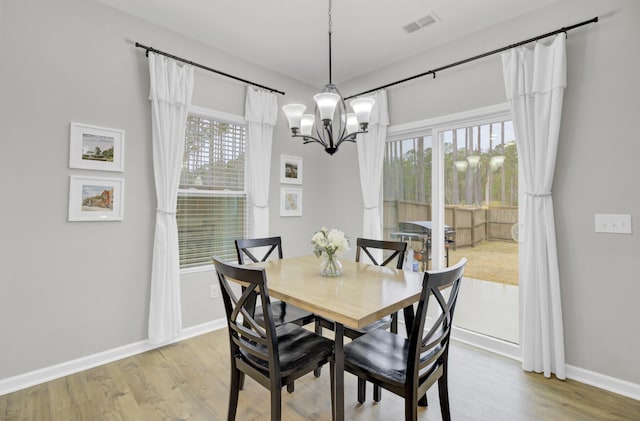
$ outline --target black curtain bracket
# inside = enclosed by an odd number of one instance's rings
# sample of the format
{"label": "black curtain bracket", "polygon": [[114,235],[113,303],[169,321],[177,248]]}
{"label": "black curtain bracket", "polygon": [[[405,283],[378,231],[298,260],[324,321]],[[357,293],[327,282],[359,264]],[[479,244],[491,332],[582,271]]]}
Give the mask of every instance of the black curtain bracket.
{"label": "black curtain bracket", "polygon": [[144,49],[147,58],[150,51],[151,52],[162,55],[187,64],[236,80],[245,83],[249,85],[254,86],[273,92],[283,95],[285,95],[285,92],[272,88],[226,73],[194,62],[156,49],[136,42],[135,45],[136,47]]}

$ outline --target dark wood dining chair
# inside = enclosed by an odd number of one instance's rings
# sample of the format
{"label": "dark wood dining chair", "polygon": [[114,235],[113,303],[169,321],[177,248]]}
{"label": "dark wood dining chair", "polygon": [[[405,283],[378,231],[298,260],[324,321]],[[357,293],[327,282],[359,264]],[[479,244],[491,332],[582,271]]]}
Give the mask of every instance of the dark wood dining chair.
{"label": "dark wood dining chair", "polygon": [[[231,379],[228,413],[228,420],[233,421],[236,417],[239,393],[241,389],[241,373],[251,377],[271,392],[271,420],[280,421],[282,414],[282,388],[302,376],[329,362],[331,367],[331,391],[332,413],[335,418],[335,403],[333,399],[335,389],[334,376],[334,345],[332,340],[318,335],[302,327],[288,323],[277,326],[272,314],[265,270],[226,263],[218,257],[212,257],[223,298],[227,320],[230,345]],[[262,323],[258,322],[247,309],[245,302],[257,294],[264,309]],[[230,281],[241,282],[243,286],[242,292],[239,298],[230,287]]]}
{"label": "dark wood dining chair", "polygon": [[[407,247],[407,243],[398,241],[389,241],[368,239],[359,237],[356,241],[356,256],[355,261],[359,263],[365,254],[375,266],[386,266],[395,260],[397,269],[403,269],[404,258]],[[398,319],[397,311],[392,314],[383,318],[361,329],[344,328],[344,336],[353,339],[363,335],[368,332],[377,329],[386,329],[390,328],[391,332],[397,333]],[[320,318],[316,318],[315,331],[318,334],[322,334],[322,329],[327,328],[333,330],[333,322]],[[374,255],[373,250],[381,250],[384,252],[391,252],[385,257],[383,253],[382,260],[378,261]],[[365,383],[363,382],[358,384],[358,396],[366,394],[365,387]],[[374,400],[380,401],[380,389],[374,385]],[[316,370],[315,375],[320,376],[320,370]]]}
{"label": "dark wood dining chair", "polygon": [[[238,263],[243,264],[251,262],[259,262],[268,260],[275,251],[279,259],[283,259],[282,244],[281,237],[275,236],[271,237],[250,239],[239,239],[235,241]],[[286,323],[293,323],[302,326],[310,323],[315,320],[315,315],[294,305],[281,301],[271,303],[271,307],[275,324],[280,325]],[[254,317],[260,322],[263,318],[262,313],[263,309],[257,306]],[[258,251],[262,252],[256,257]]]}
{"label": "dark wood dining chair", "polygon": [[[437,380],[442,419],[446,421],[450,420],[449,400],[447,379],[448,375],[448,355],[453,316],[466,261],[463,257],[456,265],[441,270],[425,272],[421,294],[414,319],[410,327],[411,332],[408,338],[385,330],[374,330],[353,340],[344,346],[345,362],[345,370],[357,376],[359,382],[369,381],[405,399],[405,421],[417,421],[417,405],[426,405],[426,392]],[[426,317],[430,302],[438,306],[434,321],[425,327]],[[450,291],[446,299],[444,289]],[[360,402],[364,402],[364,397],[358,396]]]}

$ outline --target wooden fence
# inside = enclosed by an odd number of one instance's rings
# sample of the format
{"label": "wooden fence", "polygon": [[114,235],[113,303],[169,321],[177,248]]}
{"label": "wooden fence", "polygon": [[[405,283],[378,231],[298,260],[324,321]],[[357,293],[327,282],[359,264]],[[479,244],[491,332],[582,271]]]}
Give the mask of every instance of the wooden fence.
{"label": "wooden fence", "polygon": [[[495,240],[513,241],[511,232],[512,226],[518,222],[518,208],[509,206],[473,207],[466,206],[446,205],[445,210],[445,223],[453,228],[456,232],[456,247],[472,246],[486,239]],[[431,205],[423,203],[406,201],[384,201],[384,222],[383,226],[384,232],[384,238],[389,238],[390,233],[398,230],[398,222],[405,221],[418,221],[431,220]]]}

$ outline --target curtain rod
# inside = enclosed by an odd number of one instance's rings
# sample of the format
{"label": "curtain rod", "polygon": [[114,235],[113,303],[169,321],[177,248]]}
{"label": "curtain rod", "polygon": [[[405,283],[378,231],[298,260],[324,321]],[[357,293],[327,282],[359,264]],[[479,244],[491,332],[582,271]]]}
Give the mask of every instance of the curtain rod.
{"label": "curtain rod", "polygon": [[383,85],[379,87],[346,97],[345,100],[373,92],[382,89],[396,85],[418,78],[432,74],[434,79],[436,77],[436,73],[441,71],[482,58],[495,54],[535,41],[554,35],[561,33],[565,33],[573,29],[592,23],[598,23],[598,18],[597,16],[593,18],[567,27],[563,27],[554,31],[541,35],[491,51],[487,52],[462,60],[416,75]]}
{"label": "curtain rod", "polygon": [[249,81],[215,69],[202,65],[180,57],[155,49],[155,48],[146,46],[136,42],[135,46],[146,50],[146,55],[148,58],[148,53],[151,52],[155,53],[180,61],[193,66],[230,78],[246,83],[250,85],[258,87],[283,95],[286,94],[282,91]]}

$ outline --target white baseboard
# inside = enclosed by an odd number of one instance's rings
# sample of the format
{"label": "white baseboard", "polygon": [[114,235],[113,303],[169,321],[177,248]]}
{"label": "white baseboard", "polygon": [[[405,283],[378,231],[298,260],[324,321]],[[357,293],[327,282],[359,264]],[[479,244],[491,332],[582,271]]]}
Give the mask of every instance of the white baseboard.
{"label": "white baseboard", "polygon": [[596,387],[637,400],[640,400],[640,384],[637,384],[584,369],[570,365],[566,365],[567,378]]}
{"label": "white baseboard", "polygon": [[[567,378],[634,399],[640,400],[640,385],[630,382],[581,368],[570,365],[566,365]],[[452,339],[469,345],[513,359],[522,362],[519,346],[515,344],[510,343],[486,336],[464,329],[454,327],[452,331]]]}
{"label": "white baseboard", "polygon": [[98,366],[124,358],[187,339],[196,336],[223,328],[227,326],[226,318],[224,318],[187,328],[182,330],[179,337],[174,340],[161,344],[152,344],[147,340],[137,342],[95,354],[40,369],[4,379],[0,379],[0,396],[6,394],[29,387],[62,377]]}

